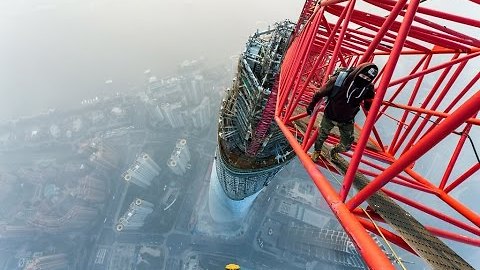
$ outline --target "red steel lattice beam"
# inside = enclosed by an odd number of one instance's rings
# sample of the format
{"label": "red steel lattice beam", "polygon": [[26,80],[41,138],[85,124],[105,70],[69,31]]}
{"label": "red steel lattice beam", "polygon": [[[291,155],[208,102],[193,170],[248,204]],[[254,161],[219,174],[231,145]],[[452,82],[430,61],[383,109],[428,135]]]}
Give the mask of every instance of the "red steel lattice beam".
{"label": "red steel lattice beam", "polygon": [[[310,176],[371,269],[385,269],[392,266],[381,250],[365,234],[366,230],[375,231],[371,224],[360,215],[352,213],[377,191],[382,190],[393,199],[455,228],[452,232],[424,224],[435,235],[461,243],[479,246],[480,215],[471,209],[471,205],[456,194],[458,187],[472,184],[480,169],[480,161],[467,156],[468,143],[469,135],[479,131],[480,89],[478,82],[480,78],[480,40],[470,34],[442,25],[446,20],[451,24],[468,25],[480,32],[480,21],[432,9],[418,0],[364,0],[329,0],[321,1],[314,7],[313,1],[307,1],[299,20],[301,24],[285,56],[281,69],[275,119]],[[340,190],[336,190],[310,159],[307,152],[313,144],[318,133],[316,117],[322,106],[310,117],[304,111],[314,92],[338,66],[352,66],[369,61],[377,63],[381,72],[375,82],[376,95],[365,121],[359,125],[361,135],[353,146],[353,151],[344,155],[350,162]],[[427,159],[437,144],[444,144],[448,139],[455,142],[451,153],[441,153],[445,160],[445,168],[439,179],[428,178],[417,164]],[[442,205],[451,207],[447,213],[414,199],[417,194],[436,197]],[[371,182],[356,195],[351,188],[356,171],[369,177]],[[393,232],[383,229],[389,240],[408,250],[412,250]],[[388,16],[373,13],[366,5],[370,5],[389,12]],[[468,4],[480,11],[480,3],[476,0],[460,2],[455,4]],[[385,123],[394,126],[391,136],[386,134]],[[332,136],[327,139],[327,143],[337,143],[339,138]],[[468,163],[461,166],[455,166],[461,160]],[[367,147],[367,143],[374,144],[377,148]]]}

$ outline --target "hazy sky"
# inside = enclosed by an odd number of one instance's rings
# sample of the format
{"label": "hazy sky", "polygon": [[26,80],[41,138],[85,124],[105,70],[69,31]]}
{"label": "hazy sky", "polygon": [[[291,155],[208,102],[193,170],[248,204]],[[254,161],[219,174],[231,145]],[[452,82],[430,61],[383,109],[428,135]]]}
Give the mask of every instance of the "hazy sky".
{"label": "hazy sky", "polygon": [[[223,62],[233,55],[237,55],[243,50],[247,37],[257,29],[265,29],[266,25],[286,18],[296,22],[305,0],[104,0],[91,1],[81,0],[0,0],[0,120],[35,113],[56,107],[67,107],[79,103],[81,99],[94,97],[106,89],[105,80],[113,80],[113,88],[121,91],[141,84],[144,70],[149,69],[157,76],[172,74],[179,63],[185,60],[204,57],[212,62]],[[447,2],[443,0],[428,0],[424,5],[474,18],[480,13],[477,6],[466,0]],[[478,27],[473,36],[480,35]]]}
{"label": "hazy sky", "polygon": [[247,37],[258,28],[264,29],[268,24],[285,19],[296,20],[305,1],[299,0],[278,1],[270,0],[244,0],[240,1],[226,0],[103,0],[95,1],[73,0],[1,0],[0,5],[0,120],[38,112],[47,108],[67,106],[79,103],[81,99],[98,95],[105,88],[104,81],[111,79],[119,90],[137,86],[141,83],[144,69],[151,69],[154,74],[160,76],[172,73],[181,61],[203,56],[214,62],[226,61],[230,55],[236,55],[243,50]]}

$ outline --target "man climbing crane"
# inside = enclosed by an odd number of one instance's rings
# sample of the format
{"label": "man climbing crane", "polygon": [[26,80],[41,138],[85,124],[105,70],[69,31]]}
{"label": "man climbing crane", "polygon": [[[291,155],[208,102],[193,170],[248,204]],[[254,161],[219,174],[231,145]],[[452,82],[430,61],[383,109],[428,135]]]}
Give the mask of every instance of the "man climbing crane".
{"label": "man climbing crane", "polygon": [[306,110],[308,115],[312,114],[316,105],[323,97],[327,97],[326,105],[323,117],[321,121],[319,134],[315,142],[314,151],[311,156],[312,160],[316,162],[321,153],[322,146],[334,126],[338,126],[340,133],[340,143],[334,146],[329,154],[333,159],[337,158],[337,154],[349,150],[354,139],[353,135],[354,131],[354,119],[359,110],[360,106],[363,100],[364,108],[368,111],[370,107],[375,93],[372,82],[378,73],[378,67],[372,63],[364,63],[355,68],[344,70],[337,72],[328,80],[326,84],[319,88],[314,95]]}

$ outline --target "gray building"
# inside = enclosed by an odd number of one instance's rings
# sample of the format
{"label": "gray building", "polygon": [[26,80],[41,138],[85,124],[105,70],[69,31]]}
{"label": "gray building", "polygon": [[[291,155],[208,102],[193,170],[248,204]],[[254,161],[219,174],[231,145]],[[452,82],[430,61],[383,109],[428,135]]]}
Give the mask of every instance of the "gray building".
{"label": "gray building", "polygon": [[177,102],[173,103],[163,103],[159,106],[167,123],[173,128],[180,128],[185,126],[186,124],[186,115],[187,117],[186,111],[181,107],[183,107],[181,103],[182,102]]}
{"label": "gray building", "polygon": [[190,106],[192,106],[201,102],[206,93],[205,88],[205,81],[202,75],[187,75],[187,77],[183,79],[181,83],[182,89],[188,93],[186,96],[187,101]]}
{"label": "gray building", "polygon": [[145,219],[149,214],[153,212],[154,205],[151,203],[138,198],[137,197],[130,205],[127,211],[123,215],[123,216],[119,218],[118,222],[115,228],[117,231],[130,230],[135,230],[141,228],[144,224]]}
{"label": "gray building", "polygon": [[153,161],[149,155],[145,153],[141,153],[137,159],[133,163],[122,175],[122,177],[125,181],[130,182],[144,188],[150,186],[151,182],[155,177],[159,175],[160,167]]}
{"label": "gray building", "polygon": [[315,260],[327,265],[336,265],[335,269],[367,269],[363,261],[348,236],[345,232],[326,229],[310,229],[284,226],[278,239],[278,248],[311,260]]}
{"label": "gray building", "polygon": [[211,115],[210,100],[208,97],[204,97],[199,105],[194,108],[191,112],[191,116],[192,122],[194,127],[198,129],[203,129],[209,126],[210,117]]}
{"label": "gray building", "polygon": [[46,269],[51,270],[60,270],[67,269],[68,265],[68,259],[66,255],[67,254],[53,254],[55,255],[40,256],[42,257],[33,258],[31,262],[30,262],[25,266],[24,270],[42,270]]}
{"label": "gray building", "polygon": [[171,155],[171,156],[167,162],[167,166],[172,170],[172,172],[178,175],[183,175],[189,167],[190,166],[189,161],[190,163],[190,153],[188,148],[186,139],[179,139],[176,143],[175,147]]}
{"label": "gray building", "polygon": [[277,215],[283,215],[314,227],[322,228],[326,226],[329,221],[331,220],[331,216],[321,212],[315,209],[310,208],[296,202],[285,200],[281,200],[276,206],[274,213]]}
{"label": "gray building", "polygon": [[37,230],[31,226],[21,225],[11,225],[3,224],[1,225],[0,226],[0,240],[5,239],[10,239],[14,238],[17,239],[31,239],[37,234]]}

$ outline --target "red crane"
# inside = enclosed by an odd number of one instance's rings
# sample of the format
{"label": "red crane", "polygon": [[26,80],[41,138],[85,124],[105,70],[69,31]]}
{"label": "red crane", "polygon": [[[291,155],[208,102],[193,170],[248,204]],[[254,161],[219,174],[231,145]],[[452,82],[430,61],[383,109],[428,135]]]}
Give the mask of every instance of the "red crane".
{"label": "red crane", "polygon": [[[480,119],[478,115],[480,107],[480,40],[458,29],[467,28],[479,32],[480,20],[452,14],[447,10],[436,10],[428,7],[424,0],[326,0],[320,1],[306,0],[290,45],[282,63],[278,86],[278,94],[275,111],[275,120],[336,217],[349,235],[370,269],[393,269],[392,263],[367,231],[374,233],[414,254],[424,258],[434,269],[474,269],[437,237],[474,247],[480,247],[480,218],[478,204],[480,158]],[[305,110],[315,90],[339,67],[351,67],[366,62],[375,62],[381,70],[375,82],[376,95],[370,110],[357,126],[358,135],[352,151],[343,154],[342,161],[335,165],[324,159],[316,164],[307,155],[318,133],[317,115],[321,115],[321,108],[309,118]],[[338,188],[326,177],[328,171],[320,170],[319,165],[341,173]],[[463,0],[454,3],[480,11],[480,0]],[[338,136],[330,135],[326,143],[338,143]]]}

